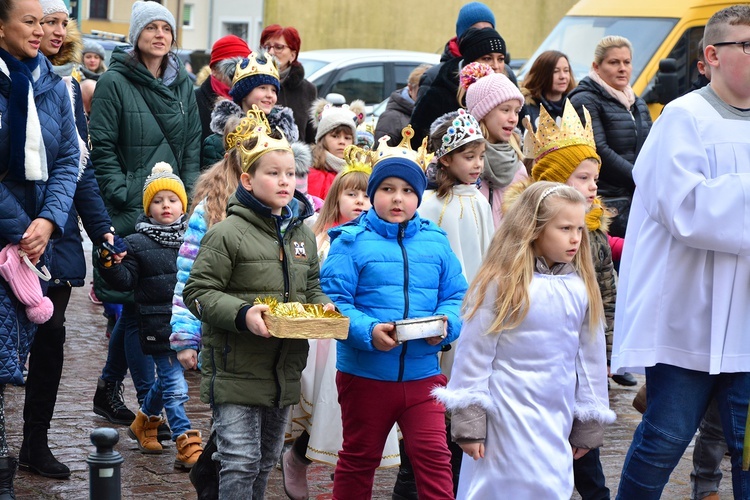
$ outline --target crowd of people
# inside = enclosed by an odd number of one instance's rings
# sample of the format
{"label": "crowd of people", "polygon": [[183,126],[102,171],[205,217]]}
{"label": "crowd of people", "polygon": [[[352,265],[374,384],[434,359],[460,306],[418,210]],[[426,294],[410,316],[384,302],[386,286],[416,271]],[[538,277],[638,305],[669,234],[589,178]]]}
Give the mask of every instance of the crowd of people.
{"label": "crowd of people", "polygon": [[[94,243],[92,296],[108,316],[108,353],[98,381],[92,381],[94,413],[125,427],[143,454],[163,454],[163,440],[175,442],[175,467],[186,470],[200,498],[263,498],[272,468],[280,465],[285,493],[293,500],[308,499],[307,468],[313,461],[333,466],[333,499],[370,498],[377,467],[399,467],[393,499],[494,498],[500,490],[525,498],[569,498],[575,488],[584,500],[610,498],[599,455],[607,425],[617,418],[609,407],[608,382],[636,386],[632,371],[645,371],[646,381],[633,404],[644,414],[624,463],[617,498],[658,498],[697,429],[693,498],[718,498],[718,463],[729,452],[735,498],[750,498],[750,472],[741,469],[750,387],[746,330],[750,237],[744,225],[750,156],[750,7],[740,4],[715,13],[705,27],[697,89],[669,104],[653,126],[647,105],[630,87],[633,47],[624,36],[606,36],[597,44],[589,74],[576,83],[566,53],[548,50],[535,60],[521,86],[505,62],[509,53],[489,7],[477,1],[462,6],[439,65],[415,68],[406,87],[395,90],[375,130],[363,128],[364,102],[342,104],[318,96],[298,61],[302,37],[294,27],[266,26],[256,45],[230,34],[215,41],[204,77],[195,84],[174,52],[176,20],[159,2],[134,2],[129,26],[130,47],[115,49],[109,62],[100,44],[82,38],[63,0],[3,0],[0,4],[0,285],[0,499],[13,499],[16,467],[53,479],[69,478],[70,469],[50,452],[48,436],[64,364],[63,345],[76,328],[65,316],[73,286],[87,285],[82,229]],[[335,311],[349,318],[347,339],[273,337],[264,320],[270,301],[318,304],[323,315]],[[15,457],[6,440],[3,390],[6,384],[25,385],[22,444]],[[212,407],[212,428],[196,429],[187,415],[185,370],[201,370],[201,401]],[[399,320],[424,320],[427,333],[404,340]],[[122,393],[128,371],[139,403],[134,413]]]}

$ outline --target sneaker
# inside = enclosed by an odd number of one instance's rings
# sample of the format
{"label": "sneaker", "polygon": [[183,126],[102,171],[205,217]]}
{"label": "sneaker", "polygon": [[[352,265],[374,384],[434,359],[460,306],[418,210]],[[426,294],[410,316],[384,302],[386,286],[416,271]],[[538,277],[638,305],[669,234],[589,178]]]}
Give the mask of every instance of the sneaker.
{"label": "sneaker", "polygon": [[103,303],[96,295],[94,288],[93,282],[92,281],[90,290],[88,295],[91,302],[96,305],[102,305]]}

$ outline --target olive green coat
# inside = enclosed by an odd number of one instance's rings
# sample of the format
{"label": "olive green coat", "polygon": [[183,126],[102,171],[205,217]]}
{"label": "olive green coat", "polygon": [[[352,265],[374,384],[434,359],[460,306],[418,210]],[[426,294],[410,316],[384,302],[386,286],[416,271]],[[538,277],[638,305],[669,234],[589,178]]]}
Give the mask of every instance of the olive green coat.
{"label": "olive green coat", "polygon": [[212,404],[233,404],[272,407],[282,407],[298,403],[300,392],[300,377],[307,360],[308,342],[304,340],[260,337],[245,329],[238,330],[236,320],[241,311],[259,297],[273,297],[282,302],[327,303],[331,300],[320,290],[319,267],[315,237],[302,220],[313,214],[312,206],[297,192],[294,202],[287,207],[298,206],[300,215],[294,215],[282,237],[278,218],[271,216],[268,208],[244,206],[234,194],[229,201],[227,218],[210,229],[204,237],[183,293],[184,303],[202,322],[202,368],[201,401]]}

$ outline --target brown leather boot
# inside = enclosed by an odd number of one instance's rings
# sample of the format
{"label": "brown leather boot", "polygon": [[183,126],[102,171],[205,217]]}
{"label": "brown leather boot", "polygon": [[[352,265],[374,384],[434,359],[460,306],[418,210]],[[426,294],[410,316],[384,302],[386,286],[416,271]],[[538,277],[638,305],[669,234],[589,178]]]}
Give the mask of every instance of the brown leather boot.
{"label": "brown leather boot", "polygon": [[200,431],[196,430],[188,430],[177,438],[176,443],[177,453],[175,461],[175,467],[179,467],[190,470],[193,467],[203,452],[202,443],[202,439]]}
{"label": "brown leather boot", "polygon": [[147,416],[139,409],[135,419],[128,429],[128,435],[137,441],[138,446],[142,453],[149,454],[159,454],[163,452],[163,448],[157,438],[157,430],[163,419],[160,415]]}
{"label": "brown leather boot", "polygon": [[646,410],[647,406],[647,396],[646,383],[640,387],[632,403],[633,407],[642,414],[644,414]]}

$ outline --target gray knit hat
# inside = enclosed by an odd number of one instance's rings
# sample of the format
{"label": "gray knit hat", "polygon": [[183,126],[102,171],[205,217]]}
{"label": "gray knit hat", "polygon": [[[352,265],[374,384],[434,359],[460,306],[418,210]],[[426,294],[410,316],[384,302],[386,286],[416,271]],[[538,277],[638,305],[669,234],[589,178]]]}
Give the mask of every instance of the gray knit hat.
{"label": "gray knit hat", "polygon": [[39,0],[43,10],[43,17],[56,13],[62,13],[69,14],[69,10],[65,4],[62,0]]}
{"label": "gray knit hat", "polygon": [[82,55],[89,53],[93,53],[99,55],[102,61],[105,61],[106,56],[105,51],[103,47],[100,43],[95,40],[88,38],[83,38],[83,48]]}
{"label": "gray knit hat", "polygon": [[129,34],[129,40],[131,44],[136,45],[139,37],[143,29],[150,23],[156,21],[163,21],[168,23],[172,30],[173,37],[176,37],[176,23],[173,14],[165,7],[154,1],[136,1],[133,5],[131,15]]}

